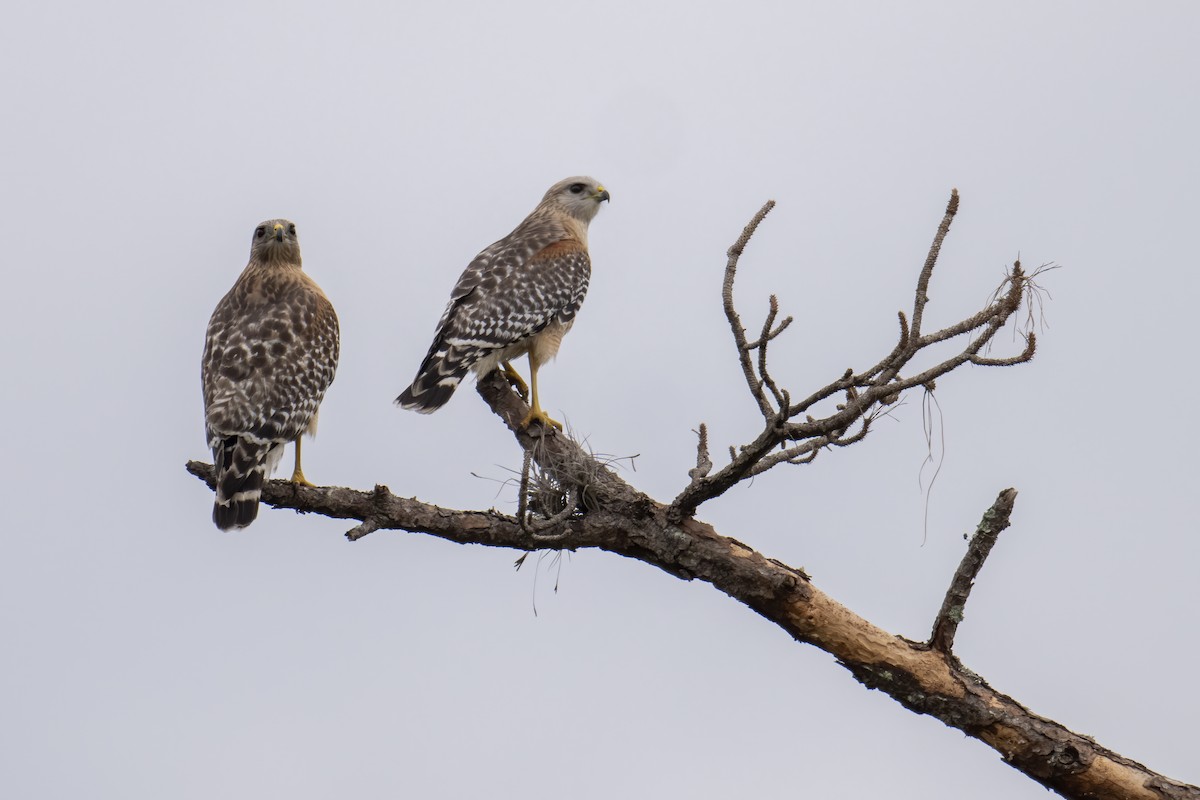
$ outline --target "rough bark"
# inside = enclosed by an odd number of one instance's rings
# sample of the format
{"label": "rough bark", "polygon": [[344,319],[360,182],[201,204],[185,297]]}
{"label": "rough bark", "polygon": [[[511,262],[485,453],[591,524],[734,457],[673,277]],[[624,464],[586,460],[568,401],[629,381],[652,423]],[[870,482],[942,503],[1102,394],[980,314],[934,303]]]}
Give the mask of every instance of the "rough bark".
{"label": "rough bark", "polygon": [[942,652],[951,653],[957,628],[964,617],[965,606],[976,579],[1001,532],[1009,526],[1010,518],[1017,494],[1015,489],[1010,488],[1002,491],[993,505],[984,515],[952,580],[942,605],[935,620],[930,640],[931,646]]}
{"label": "rough bark", "polygon": [[[673,524],[668,518],[669,508],[633,488],[563,434],[524,431],[516,427],[528,409],[497,373],[479,382],[479,393],[542,465],[587,483],[580,488],[593,508],[569,518],[551,535],[529,530],[515,517],[491,511],[458,511],[396,496],[382,485],[369,492],[339,487],[304,487],[276,479],[263,486],[263,501],[269,505],[363,523],[346,535],[361,539],[363,524],[374,530],[402,530],[433,535],[455,542],[525,550],[595,548],[648,563],[680,579],[705,581],[780,627],[796,640],[825,650],[865,686],[886,693],[910,711],[933,716],[996,749],[1008,764],[1065,797],[1134,800],[1200,798],[1200,788],[1173,781],[1049,719],[1038,716],[961,665],[950,653],[889,633],[851,611],[818,589],[803,571],[776,561],[690,517]],[[193,460],[186,468],[212,486],[212,466]]]}
{"label": "rough bark", "polygon": [[[749,342],[732,300],[738,259],[774,203],[759,210],[729,251],[722,292],[727,316],[747,386],[763,418],[763,431],[751,443],[730,450],[730,462],[714,473],[707,425],[700,424],[696,463],[688,484],[670,504],[661,503],[635,489],[561,432],[519,426],[529,409],[497,371],[479,381],[478,393],[513,433],[526,454],[519,511],[515,517],[491,511],[458,511],[395,496],[384,485],[367,492],[338,487],[305,487],[274,480],[263,486],[262,503],[359,522],[346,536],[354,541],[382,528],[428,534],[456,542],[525,550],[596,548],[644,562],[682,579],[705,581],[780,627],[796,640],[827,651],[863,685],[886,693],[907,709],[934,717],[995,749],[1008,764],[1066,798],[1200,800],[1200,788],[1171,780],[1023,707],[960,664],[951,647],[973,583],[1000,531],[1007,527],[1017,491],[1006,489],[984,516],[937,614],[930,642],[916,642],[888,633],[821,592],[804,572],[767,557],[693,517],[701,503],[778,464],[809,464],[822,450],[854,444],[867,436],[871,421],[909,387],[932,391],[935,380],[965,364],[1008,367],[1033,359],[1036,343],[1032,331],[1024,331],[1025,349],[1012,357],[994,358],[983,354],[995,335],[1040,288],[1017,262],[986,308],[933,334],[921,332],[928,288],[942,243],[959,208],[957,191],[951,198],[918,279],[911,322],[900,312],[900,337],[888,355],[864,372],[850,371],[798,402],[770,376],[767,345],[789,326],[790,316],[776,325],[780,307],[773,296],[759,338]],[[967,340],[960,352],[914,373],[908,367],[928,347],[962,336]],[[192,461],[186,468],[213,487],[213,467]],[[814,407],[840,395],[845,399],[823,418],[813,418]]]}

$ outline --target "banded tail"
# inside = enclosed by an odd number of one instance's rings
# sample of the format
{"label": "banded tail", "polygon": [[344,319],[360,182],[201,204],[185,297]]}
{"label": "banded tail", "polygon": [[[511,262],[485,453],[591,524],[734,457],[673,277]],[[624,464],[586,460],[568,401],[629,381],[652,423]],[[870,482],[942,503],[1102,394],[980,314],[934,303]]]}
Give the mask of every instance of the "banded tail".
{"label": "banded tail", "polygon": [[214,444],[213,450],[216,475],[216,496],[213,509],[213,520],[218,529],[225,530],[246,527],[257,518],[262,486],[268,473],[273,470],[283,452],[283,444],[271,442],[257,443],[235,436],[229,436]]}
{"label": "banded tail", "polygon": [[438,349],[428,355],[412,384],[396,398],[395,403],[403,408],[426,414],[432,413],[447,403],[462,380],[479,359],[481,352],[473,348],[465,352],[452,346],[446,349]]}

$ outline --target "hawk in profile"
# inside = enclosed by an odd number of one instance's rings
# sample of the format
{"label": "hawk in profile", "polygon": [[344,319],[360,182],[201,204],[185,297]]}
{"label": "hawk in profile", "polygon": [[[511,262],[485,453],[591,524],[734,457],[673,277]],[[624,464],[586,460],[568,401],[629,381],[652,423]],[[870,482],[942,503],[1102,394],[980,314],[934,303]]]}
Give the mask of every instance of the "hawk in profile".
{"label": "hawk in profile", "polygon": [[263,481],[275,470],[287,442],[296,442],[293,482],[308,485],[301,469],[300,435],[315,433],[319,406],[334,377],[339,355],[339,323],[334,309],[318,285],[303,271],[295,224],[279,219],[260,223],[254,231],[249,263],[229,292],[217,304],[208,325],[202,363],[206,437],[213,452],[216,480],[213,520],[221,530],[245,527],[256,518]]}
{"label": "hawk in profile", "polygon": [[587,244],[588,225],[611,194],[592,177],[570,177],[551,186],[539,204],[516,229],[478,254],[459,278],[440,321],[431,346],[412,384],[395,400],[402,407],[429,414],[445,404],[470,369],[481,377],[499,366],[522,394],[526,385],[509,362],[522,355],[529,356],[531,408],[522,425],[535,421],[562,428],[541,409],[538,394],[538,369],[555,356],[582,303],[589,284],[590,266]]}

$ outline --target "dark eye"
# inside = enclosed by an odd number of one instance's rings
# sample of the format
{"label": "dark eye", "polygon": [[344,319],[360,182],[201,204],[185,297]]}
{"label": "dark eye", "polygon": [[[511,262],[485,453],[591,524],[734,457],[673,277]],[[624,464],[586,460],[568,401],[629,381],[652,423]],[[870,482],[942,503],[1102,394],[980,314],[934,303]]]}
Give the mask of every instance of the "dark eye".
{"label": "dark eye", "polygon": [[581,183],[574,183],[569,187],[569,191],[573,194],[579,194],[583,192],[585,188],[585,185]]}
{"label": "dark eye", "polygon": [[296,226],[293,224],[289,226],[288,231],[289,235],[293,235],[293,237],[296,233]]}
{"label": "dark eye", "polygon": [[261,226],[255,229],[255,238],[262,238],[265,234],[265,228]]}

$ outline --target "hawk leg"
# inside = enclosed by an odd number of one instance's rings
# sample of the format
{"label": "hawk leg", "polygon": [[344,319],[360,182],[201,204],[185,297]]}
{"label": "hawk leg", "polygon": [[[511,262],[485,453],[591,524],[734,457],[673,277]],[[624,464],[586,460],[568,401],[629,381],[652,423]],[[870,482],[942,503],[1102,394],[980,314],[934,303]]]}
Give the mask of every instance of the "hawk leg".
{"label": "hawk leg", "polygon": [[537,379],[538,365],[531,352],[529,357],[531,374],[530,380],[532,400],[531,408],[519,425],[523,428],[536,421],[541,423],[545,427],[552,427],[560,431],[563,429],[563,425],[544,412],[540,406],[537,388]]}
{"label": "hawk leg", "polygon": [[517,392],[521,399],[528,402],[529,398],[529,387],[510,362],[504,361],[501,366],[501,371],[503,375],[509,383]]}
{"label": "hawk leg", "polygon": [[301,441],[303,434],[296,436],[295,445],[295,468],[290,480],[294,483],[304,486],[312,487],[314,485],[306,479],[301,468]]}

